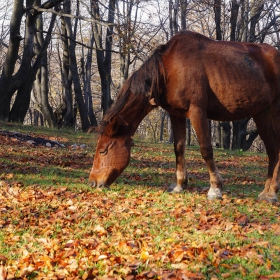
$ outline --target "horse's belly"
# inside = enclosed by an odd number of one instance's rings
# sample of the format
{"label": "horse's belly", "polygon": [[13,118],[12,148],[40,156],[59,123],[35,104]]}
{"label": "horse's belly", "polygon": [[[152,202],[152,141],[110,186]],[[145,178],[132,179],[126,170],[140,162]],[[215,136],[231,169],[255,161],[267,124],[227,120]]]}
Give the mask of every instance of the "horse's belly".
{"label": "horse's belly", "polygon": [[263,110],[270,105],[273,99],[271,91],[267,85],[263,85],[257,89],[255,88],[245,87],[245,88],[233,91],[229,90],[220,95],[213,92],[209,94],[208,99],[208,103],[207,114],[209,119],[217,120],[222,121],[229,121],[241,119],[252,116]]}

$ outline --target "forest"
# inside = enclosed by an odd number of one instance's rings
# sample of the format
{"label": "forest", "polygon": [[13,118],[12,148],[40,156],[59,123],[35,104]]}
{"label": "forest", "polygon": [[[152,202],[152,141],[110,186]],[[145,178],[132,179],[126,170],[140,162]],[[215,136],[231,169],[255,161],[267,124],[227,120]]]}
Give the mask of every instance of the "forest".
{"label": "forest", "polygon": [[[280,2],[276,0],[144,0],[74,0],[67,1],[56,0],[7,0],[0,7],[0,119],[9,122],[16,122],[53,128],[66,127],[84,131],[99,124],[103,116],[113,103],[122,84],[149,56],[158,45],[166,43],[173,35],[184,29],[199,32],[215,40],[267,43],[280,50]],[[263,151],[264,147],[252,120],[249,118],[232,122],[221,122],[209,121],[213,146],[226,149],[251,150]],[[156,142],[172,142],[172,129],[167,112],[160,108],[155,110],[142,121],[136,134],[135,138]],[[187,121],[187,145],[196,144],[196,137],[190,123]]]}

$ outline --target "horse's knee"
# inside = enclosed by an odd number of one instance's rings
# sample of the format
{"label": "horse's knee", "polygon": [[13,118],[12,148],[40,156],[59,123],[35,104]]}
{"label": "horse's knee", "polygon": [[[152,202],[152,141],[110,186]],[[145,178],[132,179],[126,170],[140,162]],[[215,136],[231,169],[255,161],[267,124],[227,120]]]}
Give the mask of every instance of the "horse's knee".
{"label": "horse's knee", "polygon": [[205,161],[213,159],[213,149],[211,145],[209,146],[201,146],[200,148],[201,154],[202,156]]}

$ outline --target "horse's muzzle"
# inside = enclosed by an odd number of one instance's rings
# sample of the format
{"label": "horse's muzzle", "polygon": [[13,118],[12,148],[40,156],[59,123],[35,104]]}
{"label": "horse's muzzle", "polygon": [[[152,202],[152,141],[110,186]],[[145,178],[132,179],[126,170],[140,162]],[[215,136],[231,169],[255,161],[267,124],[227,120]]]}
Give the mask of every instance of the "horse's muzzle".
{"label": "horse's muzzle", "polygon": [[102,182],[97,182],[94,180],[92,181],[90,181],[89,184],[91,187],[96,188],[109,188],[109,185],[106,184]]}

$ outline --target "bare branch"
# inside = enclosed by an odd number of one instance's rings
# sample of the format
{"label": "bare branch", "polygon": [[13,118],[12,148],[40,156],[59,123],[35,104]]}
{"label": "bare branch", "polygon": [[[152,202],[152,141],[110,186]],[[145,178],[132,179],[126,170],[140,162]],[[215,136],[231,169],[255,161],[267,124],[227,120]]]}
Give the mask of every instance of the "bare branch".
{"label": "bare branch", "polygon": [[[74,40],[70,37],[63,34],[53,32],[52,35],[57,35],[63,37],[72,41],[76,44],[80,45],[86,48],[95,50],[104,51],[112,51],[110,52],[120,54],[121,52],[116,51],[112,50],[108,50],[101,48],[91,47],[85,44],[78,41]],[[46,34],[50,34],[49,33],[48,31],[40,30],[36,30],[37,32],[41,32]]]}
{"label": "bare branch", "polygon": [[63,13],[59,11],[54,11],[56,10],[50,9],[41,8],[38,6],[32,6],[32,9],[34,9],[39,12],[47,12],[55,14],[62,17],[65,17],[79,19],[85,21],[95,23],[104,26],[108,27],[109,26],[113,26],[116,24],[106,23],[99,20],[95,20],[95,19],[82,16],[77,16]]}

